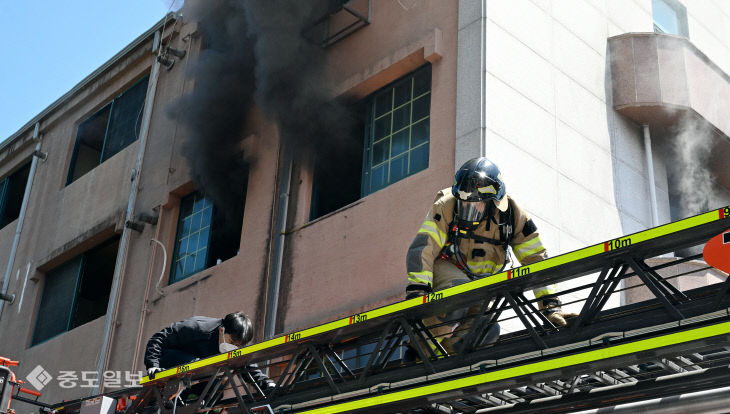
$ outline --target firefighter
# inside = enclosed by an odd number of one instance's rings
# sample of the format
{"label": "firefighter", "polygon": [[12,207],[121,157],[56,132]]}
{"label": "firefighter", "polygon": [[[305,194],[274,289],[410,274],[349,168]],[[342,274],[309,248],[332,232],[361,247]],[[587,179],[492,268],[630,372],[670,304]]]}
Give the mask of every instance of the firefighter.
{"label": "firefighter", "polygon": [[[526,265],[546,259],[547,255],[539,236],[536,225],[526,212],[508,195],[498,167],[485,157],[470,159],[456,172],[454,186],[438,192],[435,202],[409,248],[407,255],[408,284],[406,290],[406,298],[410,299],[501,272],[509,263],[508,246],[521,264]],[[469,318],[463,323],[447,338],[453,327],[443,324],[444,320],[453,320],[455,314],[429,318],[423,321],[427,326],[443,325],[430,329],[448,352],[452,353],[459,350],[459,341],[469,330],[473,318]],[[562,311],[560,300],[556,297],[557,285],[551,285],[532,290],[537,298],[545,298],[537,303],[543,314],[554,324],[560,327],[566,326],[565,318],[578,315]],[[495,324],[496,332],[488,333],[486,342],[491,344],[497,340],[499,335],[499,326]],[[473,315],[479,311],[479,306],[468,309],[468,314]]]}
{"label": "firefighter", "polygon": [[[195,316],[175,323],[154,334],[148,341],[145,354],[144,361],[149,376],[153,379],[155,373],[166,369],[185,364],[221,353],[226,353],[234,350],[248,343],[253,337],[253,328],[250,319],[241,312],[227,314],[223,319],[200,316]],[[275,387],[275,383],[259,370],[255,364],[249,364],[248,368],[254,380],[263,391],[271,390]]]}

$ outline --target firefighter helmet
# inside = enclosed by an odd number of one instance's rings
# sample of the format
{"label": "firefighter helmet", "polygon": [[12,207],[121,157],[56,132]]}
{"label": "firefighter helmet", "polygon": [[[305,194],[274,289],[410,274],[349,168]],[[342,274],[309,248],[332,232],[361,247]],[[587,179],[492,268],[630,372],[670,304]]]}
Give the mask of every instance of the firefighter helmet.
{"label": "firefighter helmet", "polygon": [[486,157],[480,157],[471,159],[462,165],[455,175],[455,181],[452,187],[452,193],[456,199],[465,202],[473,202],[493,200],[494,203],[500,211],[506,211],[508,207],[507,197],[505,197],[506,191],[506,186],[502,180],[499,168]]}

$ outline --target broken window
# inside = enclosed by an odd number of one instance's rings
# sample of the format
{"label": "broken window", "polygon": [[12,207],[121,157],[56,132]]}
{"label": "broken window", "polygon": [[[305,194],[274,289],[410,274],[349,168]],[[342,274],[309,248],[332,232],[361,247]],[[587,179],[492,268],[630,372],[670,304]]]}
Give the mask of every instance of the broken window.
{"label": "broken window", "polygon": [[73,153],[66,184],[71,183],[128,146],[138,138],[141,126],[142,111],[144,106],[149,76],[146,76],[115,98],[101,109],[79,124]]}
{"label": "broken window", "polygon": [[363,196],[379,190],[391,184],[428,167],[430,132],[431,66],[427,65],[374,93],[366,101],[367,120],[365,128],[365,149],[362,191]]}
{"label": "broken window", "polygon": [[199,192],[192,193],[181,200],[171,271],[170,283],[174,283],[225,260],[237,255],[240,244],[240,238],[242,229],[244,191],[242,199],[231,210],[228,215],[223,211],[215,207],[211,201]]}
{"label": "broken window", "polygon": [[119,236],[114,237],[46,273],[32,343],[34,345],[45,341],[106,314],[110,291],[114,272],[119,241]]}
{"label": "broken window", "polygon": [[353,111],[362,114],[362,119],[352,122],[354,130],[351,137],[341,137],[336,148],[327,147],[319,150],[315,168],[310,211],[310,219],[315,219],[340,208],[401,179],[418,172],[428,167],[430,130],[431,66],[426,65],[370,95],[353,107]]}
{"label": "broken window", "polygon": [[[357,120],[356,118],[346,122],[349,126],[350,133],[338,138],[337,144],[321,148],[318,152],[314,172],[314,177],[312,189],[312,199],[310,209],[310,221],[347,205],[361,198],[361,185],[363,154],[363,133],[364,123],[362,118]],[[362,114],[361,104],[350,107],[350,114]]]}
{"label": "broken window", "polygon": [[4,227],[19,217],[30,169],[31,162],[28,162],[0,182],[0,228]]}

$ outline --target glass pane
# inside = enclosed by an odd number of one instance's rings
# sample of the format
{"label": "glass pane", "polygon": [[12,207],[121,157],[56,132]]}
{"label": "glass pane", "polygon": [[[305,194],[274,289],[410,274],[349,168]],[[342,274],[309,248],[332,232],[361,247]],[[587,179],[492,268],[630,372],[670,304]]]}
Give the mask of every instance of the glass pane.
{"label": "glass pane", "polygon": [[205,247],[209,244],[210,228],[209,226],[203,228],[199,234],[199,243],[201,247]]}
{"label": "glass pane", "polygon": [[176,281],[182,279],[184,274],[183,263],[184,265],[183,261],[177,261],[179,262],[175,262],[173,270],[174,272],[173,277],[173,281]]}
{"label": "glass pane", "polygon": [[385,116],[376,120],[375,122],[374,135],[373,139],[376,140],[380,139],[390,134],[391,130],[391,115],[389,114]]}
{"label": "glass pane", "polygon": [[197,213],[198,212],[202,211],[206,204],[206,200],[204,198],[200,198],[195,200],[193,208],[193,212]]}
{"label": "glass pane", "polygon": [[412,150],[410,154],[410,161],[409,174],[413,174],[419,171],[426,169],[428,166],[429,144],[425,144]]}
{"label": "glass pane", "polygon": [[386,185],[387,173],[387,169],[388,165],[387,163],[379,167],[373,169],[371,173],[371,179],[370,192],[374,192],[382,188]]}
{"label": "glass pane", "polygon": [[406,155],[396,158],[391,161],[390,178],[389,183],[395,182],[407,176],[408,172],[407,170],[408,166],[407,162],[408,158],[407,153]]}
{"label": "glass pane", "polygon": [[429,118],[424,120],[417,123],[412,126],[411,142],[411,146],[414,147],[419,145],[429,140],[429,131],[430,127],[429,122]]}
{"label": "glass pane", "polygon": [[411,105],[407,104],[398,109],[393,112],[393,131],[397,131],[407,126],[410,122],[410,111]]}
{"label": "glass pane", "polygon": [[412,121],[417,121],[429,115],[430,111],[430,100],[431,94],[427,94],[413,101],[413,108]]}
{"label": "glass pane", "polygon": [[680,35],[678,18],[676,10],[673,8],[663,0],[653,0],[652,5],[654,22],[663,32],[671,34]]}
{"label": "glass pane", "polygon": [[147,90],[148,76],[141,80],[127,90],[120,96],[114,100],[110,122],[102,162],[114,155],[138,139],[140,128],[143,108]]}
{"label": "glass pane", "polygon": [[379,164],[386,160],[389,156],[389,149],[390,139],[384,139],[377,143],[373,147],[373,153],[372,164],[375,165]]}
{"label": "glass pane", "polygon": [[203,213],[199,212],[194,214],[191,217],[191,232],[196,232],[200,230],[201,226],[202,216],[202,214]]}
{"label": "glass pane", "polygon": [[198,233],[197,232],[190,236],[188,244],[189,248],[188,252],[196,252],[200,247],[198,243],[200,233]]}
{"label": "glass pane", "polygon": [[393,106],[397,107],[407,102],[411,99],[411,79],[409,78],[395,85],[394,90],[394,102]]}
{"label": "glass pane", "polygon": [[210,226],[212,218],[213,209],[212,206],[208,206],[203,210],[202,214],[201,227]]}
{"label": "glass pane", "polygon": [[189,234],[192,230],[192,217],[187,217],[183,219],[182,225],[181,236],[185,236]]}
{"label": "glass pane", "polygon": [[195,273],[200,271],[204,269],[206,265],[207,252],[207,248],[204,248],[200,250],[195,254],[195,264],[192,272]]}
{"label": "glass pane", "polygon": [[391,90],[387,90],[379,94],[375,99],[375,108],[376,106],[375,116],[378,117],[386,113],[392,109],[392,94]]}
{"label": "glass pane", "polygon": [[419,71],[414,74],[414,86],[413,97],[419,96],[431,90],[431,67],[430,65],[425,68]]}
{"label": "glass pane", "polygon": [[190,255],[187,255],[183,260],[184,265],[183,266],[185,276],[190,274],[194,271],[195,257],[194,253]]}
{"label": "glass pane", "polygon": [[177,257],[180,258],[184,256],[189,252],[188,247],[189,237],[184,237],[186,238],[181,239],[179,244],[178,249]]}
{"label": "glass pane", "polygon": [[[171,273],[172,283],[203,269],[207,266],[206,260],[207,250],[210,239],[213,208],[212,203],[197,192],[181,199],[181,214],[176,238],[177,248],[173,260],[176,264]],[[190,214],[186,216],[182,214],[186,212]]]}
{"label": "glass pane", "polygon": [[391,156],[395,156],[401,154],[409,149],[409,128],[407,128],[393,135],[392,142],[391,152]]}
{"label": "glass pane", "polygon": [[180,217],[184,217],[189,216],[192,212],[193,208],[192,210],[194,199],[194,197],[190,196],[186,197],[181,200],[180,213]]}
{"label": "glass pane", "polygon": [[77,281],[83,257],[79,256],[48,272],[45,277],[42,296],[37,316],[33,340],[33,344],[40,343],[68,330],[69,321],[76,289]]}

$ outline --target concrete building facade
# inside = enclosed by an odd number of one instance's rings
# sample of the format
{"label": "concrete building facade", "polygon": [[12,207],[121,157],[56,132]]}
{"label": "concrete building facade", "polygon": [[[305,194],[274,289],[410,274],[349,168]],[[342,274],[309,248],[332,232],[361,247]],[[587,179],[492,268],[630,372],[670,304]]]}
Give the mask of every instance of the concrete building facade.
{"label": "concrete building facade", "polygon": [[[21,378],[39,364],[54,378],[43,390],[45,401],[82,397],[100,389],[99,372],[130,372],[141,370],[146,339],[164,326],[193,315],[221,316],[240,309],[252,317],[258,329],[255,339],[292,331],[403,299],[406,282],[405,254],[437,191],[451,185],[455,169],[470,157],[485,155],[500,165],[509,191],[534,218],[551,256],[681,218],[681,179],[684,173],[668,146],[702,133],[711,149],[694,158],[713,181],[699,209],[730,204],[729,124],[724,114],[730,107],[730,7],[722,1],[634,0],[561,1],[539,0],[505,1],[357,0],[324,16],[334,28],[354,18],[356,30],[329,39],[323,70],[331,95],[356,102],[359,150],[331,159],[304,150],[289,158],[282,123],[259,105],[234,116],[241,121],[239,148],[230,157],[252,156],[243,188],[229,188],[246,196],[232,227],[240,227],[236,242],[217,242],[212,203],[203,198],[195,181],[184,120],[169,105],[200,87],[190,70],[206,59],[206,32],[187,14],[168,16],[9,138],[0,149],[0,175],[15,203],[0,234],[0,263],[7,263],[2,291],[16,295],[14,303],[4,303],[0,317],[0,355],[22,360]],[[675,34],[654,34],[658,28],[686,30]],[[65,388],[59,380],[73,377],[77,385]],[[667,21],[661,11],[674,10],[678,18]]]}

